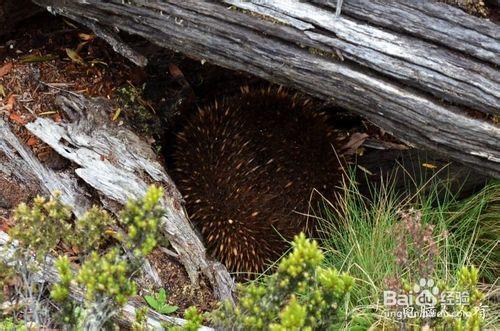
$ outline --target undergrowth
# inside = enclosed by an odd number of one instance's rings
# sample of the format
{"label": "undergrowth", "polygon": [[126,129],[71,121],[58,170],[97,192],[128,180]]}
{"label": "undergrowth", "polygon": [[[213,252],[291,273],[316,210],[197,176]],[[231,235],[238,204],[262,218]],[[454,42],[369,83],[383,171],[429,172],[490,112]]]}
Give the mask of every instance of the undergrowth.
{"label": "undergrowth", "polygon": [[[291,251],[277,262],[273,273],[264,275],[249,283],[238,285],[236,306],[224,301],[217,310],[202,315],[193,307],[184,312],[188,323],[182,327],[166,325],[168,330],[196,330],[206,321],[221,329],[240,330],[468,330],[494,329],[498,322],[498,236],[500,217],[500,182],[491,183],[469,198],[462,200],[443,183],[431,180],[408,189],[407,193],[399,193],[390,179],[371,187],[369,198],[362,194],[355,178],[346,179],[335,203],[325,201],[315,216],[319,225],[317,240],[308,239],[302,234],[294,239]],[[64,328],[89,330],[116,327],[111,320],[137,289],[132,276],[158,241],[157,229],[163,212],[159,204],[162,191],[153,187],[142,200],[128,202],[117,220],[98,208],[93,208],[82,218],[74,220],[70,210],[56,194],[52,199],[37,198],[31,206],[22,203],[15,211],[15,226],[9,231],[12,241],[3,255],[10,257],[0,268],[0,281],[16,289],[1,300],[2,306],[9,307],[0,318],[0,329]],[[45,267],[55,265],[60,281],[51,287],[40,279]],[[159,311],[172,311],[175,307],[165,305],[166,293],[151,298],[152,306]],[[138,311],[132,330],[149,330],[144,309]],[[77,267],[63,252],[70,247],[76,252]],[[83,294],[83,302],[73,300],[72,294],[77,286]],[[60,256],[55,262],[52,258],[58,252]]]}
{"label": "undergrowth", "polygon": [[[457,304],[451,306],[451,315],[463,315],[454,319],[449,314],[441,318],[397,318],[390,312],[393,307],[384,306],[384,291],[391,290],[403,295],[418,294],[413,288],[423,279],[430,280],[436,289],[437,297],[459,287],[461,275],[465,272],[478,272],[477,285],[471,285],[470,291],[477,289],[486,296],[482,300],[498,296],[498,251],[500,216],[500,182],[492,183],[468,199],[460,200],[445,183],[432,180],[414,186],[407,194],[397,193],[390,179],[371,187],[370,199],[361,193],[355,178],[351,176],[344,184],[343,190],[335,204],[326,201],[317,219],[320,225],[319,238],[325,253],[325,265],[351,274],[356,280],[356,285],[351,291],[342,310],[346,317],[343,323],[336,325],[334,329],[383,329],[388,330],[413,327],[427,327],[431,330],[476,330],[468,319],[462,313],[465,308],[473,309],[474,301],[468,308]],[[493,328],[498,322],[498,307],[495,300],[489,300],[481,321],[475,324],[485,328]]]}
{"label": "undergrowth", "polygon": [[[2,259],[0,280],[9,283],[15,290],[1,300],[0,330],[23,329],[50,329],[87,330],[111,329],[117,327],[112,320],[131,296],[136,294],[136,284],[132,277],[140,268],[146,256],[156,245],[158,234],[158,225],[164,212],[159,202],[164,192],[159,188],[151,187],[142,199],[128,202],[117,220],[101,209],[94,207],[77,220],[73,220],[71,209],[62,203],[60,195],[56,193],[49,199],[37,197],[31,206],[23,203],[14,210],[15,226],[9,230],[10,241],[1,252]],[[45,279],[55,272],[59,281],[51,286]],[[75,299],[76,288],[84,298]],[[78,254],[72,254],[71,260],[66,251],[70,249]],[[77,260],[80,266],[71,262]]]}
{"label": "undergrowth", "polygon": [[[226,303],[208,316],[219,328],[232,330],[471,330],[494,329],[498,320],[498,305],[494,299],[498,294],[497,279],[498,275],[497,260],[500,184],[492,183],[470,198],[461,201],[445,183],[432,180],[408,189],[407,193],[397,193],[393,181],[384,181],[371,188],[370,199],[361,193],[355,178],[351,176],[344,183],[344,187],[335,203],[325,202],[319,215],[314,215],[319,223],[318,242],[307,239],[302,235],[294,240],[291,252],[278,261],[274,273],[262,275],[253,281],[239,286],[239,300],[235,308]],[[323,274],[331,275],[330,288],[324,281]],[[333,294],[333,301],[326,300]]]}
{"label": "undergrowth", "polygon": [[346,273],[339,273],[335,268],[322,266],[325,257],[315,241],[308,240],[302,233],[293,240],[291,253],[281,260],[274,274],[264,278],[263,282],[255,282],[239,287],[239,301],[236,308],[226,301],[218,311],[212,313],[211,317],[216,326],[225,330],[270,330],[274,331],[301,330],[315,330],[327,328],[338,320],[337,312],[346,295],[354,287],[354,279]]}

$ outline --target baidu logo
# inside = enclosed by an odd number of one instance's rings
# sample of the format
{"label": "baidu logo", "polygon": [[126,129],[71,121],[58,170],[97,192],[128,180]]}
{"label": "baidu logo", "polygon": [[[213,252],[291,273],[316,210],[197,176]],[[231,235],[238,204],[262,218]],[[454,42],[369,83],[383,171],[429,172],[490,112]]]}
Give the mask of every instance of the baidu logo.
{"label": "baidu logo", "polygon": [[437,286],[435,286],[433,279],[429,279],[421,278],[419,283],[414,285],[413,292],[416,296],[415,301],[416,306],[435,306],[438,302],[438,298],[439,290]]}
{"label": "baidu logo", "polygon": [[[465,315],[470,314],[469,310],[460,308],[470,306],[470,294],[466,291],[444,290],[440,290],[435,281],[432,279],[421,278],[418,282],[414,284],[408,292],[388,290],[383,292],[383,299],[384,305],[392,309],[386,311],[386,315],[399,320],[419,318],[431,318],[464,314]],[[484,317],[486,306],[480,306],[480,312]],[[453,307],[459,308],[455,311]]]}
{"label": "baidu logo", "polygon": [[395,291],[388,290],[384,291],[384,305],[389,306],[411,306],[415,305],[421,307],[431,307],[435,306],[438,302],[439,294],[439,290],[435,283],[433,279],[428,279],[422,278],[419,282],[415,284],[410,292],[402,294]]}

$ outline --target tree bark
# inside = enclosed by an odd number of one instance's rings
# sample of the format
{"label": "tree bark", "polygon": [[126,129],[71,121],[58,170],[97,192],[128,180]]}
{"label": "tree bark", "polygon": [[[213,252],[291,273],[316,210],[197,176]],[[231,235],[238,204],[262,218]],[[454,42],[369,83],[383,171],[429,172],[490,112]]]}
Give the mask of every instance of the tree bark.
{"label": "tree bark", "polygon": [[429,1],[413,1],[347,0],[341,18],[336,18],[328,0],[315,0],[309,3],[292,0],[274,1],[253,0],[249,1],[229,0],[219,2],[186,0],[128,2],[87,0],[72,1],[36,0],[39,5],[48,6],[55,12],[86,24],[89,20],[98,26],[112,27],[141,36],[159,45],[232,69],[245,71],[275,82],[293,86],[318,97],[335,101],[339,105],[363,115],[388,132],[412,145],[422,147],[470,165],[492,176],[500,178],[500,128],[479,116],[470,116],[470,110],[490,114],[500,114],[500,74],[496,67],[500,57],[500,29],[494,23],[468,15],[457,8]]}

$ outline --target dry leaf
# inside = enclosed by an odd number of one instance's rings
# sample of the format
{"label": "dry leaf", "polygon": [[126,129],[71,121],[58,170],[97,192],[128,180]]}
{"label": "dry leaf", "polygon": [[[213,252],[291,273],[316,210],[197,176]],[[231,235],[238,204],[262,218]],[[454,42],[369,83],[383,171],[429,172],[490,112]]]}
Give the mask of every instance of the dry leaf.
{"label": "dry leaf", "polygon": [[36,145],[38,143],[38,139],[34,137],[30,137],[27,142],[27,145],[30,146]]}
{"label": "dry leaf", "polygon": [[105,234],[113,237],[116,236],[117,232],[115,230],[111,229],[106,229],[104,232]]}
{"label": "dry leaf", "polygon": [[4,86],[1,84],[0,85],[0,95],[3,97],[7,96],[6,95]]}
{"label": "dry leaf", "polygon": [[53,115],[52,118],[56,123],[60,123],[62,120],[61,115],[58,113],[57,113]]}
{"label": "dry leaf", "polygon": [[13,64],[10,62],[9,62],[0,67],[0,77],[2,77],[9,73],[13,67]]}
{"label": "dry leaf", "polygon": [[40,161],[45,162],[48,160],[51,154],[51,152],[49,151],[42,151],[37,154],[37,158],[38,157]]}
{"label": "dry leaf", "polygon": [[7,232],[9,231],[10,227],[7,223],[1,222],[0,223],[0,231]]}
{"label": "dry leaf", "polygon": [[64,23],[65,23],[69,26],[75,29],[79,28],[71,22],[65,19],[63,19]]}
{"label": "dry leaf", "polygon": [[78,44],[76,49],[75,50],[75,51],[77,54],[81,52],[82,48],[89,42],[84,41],[86,42],[82,42]]}
{"label": "dry leaf", "polygon": [[66,47],[66,52],[68,56],[72,61],[81,65],[84,65],[85,63],[83,59],[79,56],[77,52],[71,49],[67,48]]}
{"label": "dry leaf", "polygon": [[428,163],[424,163],[421,165],[425,168],[432,169],[436,169],[437,167],[436,165]]}
{"label": "dry leaf", "polygon": [[11,121],[23,126],[27,124],[27,121],[23,119],[20,115],[15,113],[11,113],[9,116],[9,118]]}
{"label": "dry leaf", "polygon": [[112,121],[116,121],[119,117],[122,111],[122,109],[118,107],[116,110],[112,119]]}
{"label": "dry leaf", "polygon": [[90,41],[96,38],[96,36],[92,34],[79,33],[78,36],[81,40],[86,41]]}
{"label": "dry leaf", "polygon": [[177,65],[173,64],[169,64],[169,71],[172,76],[177,79],[185,77],[184,76],[182,72]]}
{"label": "dry leaf", "polygon": [[58,58],[58,56],[52,54],[42,55],[37,55],[31,54],[33,55],[28,55],[22,58],[21,58],[20,62],[23,63],[34,63],[45,62],[54,60]]}
{"label": "dry leaf", "polygon": [[40,116],[51,115],[58,113],[55,111],[48,111],[46,112],[39,113],[36,115]]}
{"label": "dry leaf", "polygon": [[346,144],[340,149],[341,154],[355,154],[358,149],[364,142],[369,135],[365,133],[354,132],[350,137]]}
{"label": "dry leaf", "polygon": [[16,101],[16,96],[13,94],[12,94],[8,97],[7,101],[6,108],[8,111],[12,111],[14,107],[14,105]]}
{"label": "dry leaf", "polygon": [[373,176],[373,173],[364,167],[358,164],[357,167],[365,173],[371,176]]}
{"label": "dry leaf", "polygon": [[109,66],[108,65],[106,62],[96,59],[94,59],[89,62],[92,66],[96,64],[100,64],[105,66]]}

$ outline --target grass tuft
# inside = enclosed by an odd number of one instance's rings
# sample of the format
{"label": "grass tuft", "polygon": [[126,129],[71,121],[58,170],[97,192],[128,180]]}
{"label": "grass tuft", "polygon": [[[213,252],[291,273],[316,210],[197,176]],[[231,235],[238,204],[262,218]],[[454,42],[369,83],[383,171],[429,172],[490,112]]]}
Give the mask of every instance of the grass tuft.
{"label": "grass tuft", "polygon": [[[430,277],[441,280],[449,284],[456,281],[457,273],[462,267],[475,266],[479,269],[480,285],[487,296],[494,297],[498,295],[498,269],[499,253],[498,249],[500,225],[500,182],[495,182],[488,185],[478,193],[465,200],[458,200],[458,193],[452,193],[448,184],[433,179],[420,184],[414,179],[409,181],[413,187],[409,187],[408,191],[417,193],[401,193],[396,191],[394,177],[382,181],[370,187],[370,199],[361,193],[355,177],[351,174],[343,183],[343,189],[334,204],[324,200],[320,215],[315,215],[319,220],[319,237],[325,253],[326,266],[335,268],[355,277],[357,286],[352,289],[344,308],[347,318],[342,328],[366,326],[376,324],[384,326],[383,292],[390,284],[390,280],[395,278],[413,281],[422,276],[422,267],[420,262],[426,259],[433,259]],[[418,211],[418,221],[423,229],[430,229],[431,237],[426,239],[431,245],[432,250],[422,243],[402,243],[402,212]],[[485,326],[491,326],[498,321],[498,314],[490,305],[490,312],[486,317]],[[398,259],[402,249],[410,252],[412,256],[403,267]],[[417,231],[413,227],[409,233]]]}

